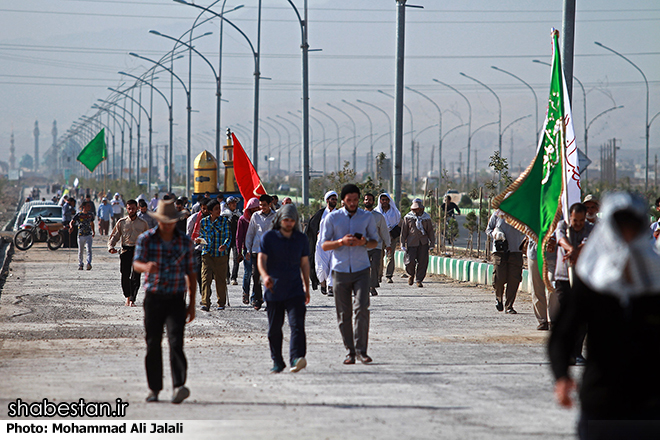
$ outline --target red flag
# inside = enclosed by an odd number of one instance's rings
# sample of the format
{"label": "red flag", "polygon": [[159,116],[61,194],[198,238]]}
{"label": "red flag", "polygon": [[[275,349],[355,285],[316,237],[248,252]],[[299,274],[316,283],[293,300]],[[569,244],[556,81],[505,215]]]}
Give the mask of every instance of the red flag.
{"label": "red flag", "polygon": [[232,133],[234,160],[234,172],[236,181],[245,203],[254,197],[258,197],[267,193],[254,167],[234,133]]}

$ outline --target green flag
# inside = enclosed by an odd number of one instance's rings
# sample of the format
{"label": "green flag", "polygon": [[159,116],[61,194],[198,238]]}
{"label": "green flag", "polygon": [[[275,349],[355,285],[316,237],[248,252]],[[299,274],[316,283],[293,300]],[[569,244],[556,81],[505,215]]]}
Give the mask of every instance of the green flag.
{"label": "green flag", "polygon": [[76,159],[83,164],[90,172],[93,172],[99,164],[107,158],[107,152],[104,129],[101,130],[82,150]]}
{"label": "green flag", "polygon": [[546,281],[547,265],[544,258],[544,250],[549,239],[554,232],[558,221],[564,216],[568,218],[568,208],[574,203],[580,201],[579,173],[577,166],[577,151],[572,123],[572,117],[561,64],[558,42],[558,32],[553,29],[553,58],[548,106],[544,127],[540,138],[536,156],[524,172],[501,194],[494,198],[493,207],[501,210],[506,221],[521,232],[533,238],[538,243],[537,258],[540,272]]}

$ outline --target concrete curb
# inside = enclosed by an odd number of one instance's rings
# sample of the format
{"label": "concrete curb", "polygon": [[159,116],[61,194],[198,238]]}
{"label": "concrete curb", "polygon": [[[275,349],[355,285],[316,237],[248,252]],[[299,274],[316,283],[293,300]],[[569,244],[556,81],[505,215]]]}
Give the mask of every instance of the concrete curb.
{"label": "concrete curb", "polygon": [[[493,264],[438,256],[429,256],[428,273],[439,275],[444,275],[456,280],[466,282],[470,282],[482,285],[492,286],[493,282]],[[523,269],[523,278],[518,291],[530,293],[532,290],[532,285],[531,278],[527,269]],[[404,257],[405,255],[403,251],[395,251],[395,264],[397,268],[404,269]]]}

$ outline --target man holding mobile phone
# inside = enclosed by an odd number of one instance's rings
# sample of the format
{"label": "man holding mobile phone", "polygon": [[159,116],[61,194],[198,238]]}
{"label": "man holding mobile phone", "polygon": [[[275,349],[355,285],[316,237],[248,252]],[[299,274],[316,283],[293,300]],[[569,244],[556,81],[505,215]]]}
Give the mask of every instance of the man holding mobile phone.
{"label": "man holding mobile phone", "polygon": [[[353,184],[347,184],[342,188],[341,195],[343,207],[330,213],[323,224],[319,240],[324,251],[333,250],[331,264],[338,323],[345,347],[348,352],[343,364],[354,364],[357,358],[363,363],[369,363],[373,360],[367,353],[369,325],[369,307],[370,303],[369,284],[370,264],[368,250],[376,247],[378,234],[375,219],[370,213],[358,208],[360,193],[359,188]],[[355,334],[353,330],[352,317],[355,312]],[[353,311],[352,296],[355,292],[355,307]]]}

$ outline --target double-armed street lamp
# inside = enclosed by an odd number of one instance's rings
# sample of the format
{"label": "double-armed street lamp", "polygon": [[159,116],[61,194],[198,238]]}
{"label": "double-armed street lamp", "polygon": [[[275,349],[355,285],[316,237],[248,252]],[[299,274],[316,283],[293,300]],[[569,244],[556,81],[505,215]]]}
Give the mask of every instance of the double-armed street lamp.
{"label": "double-armed street lamp", "polygon": [[606,46],[599,42],[595,42],[593,43],[617,55],[622,58],[634,67],[642,76],[644,80],[646,88],[646,108],[645,131],[645,139],[646,143],[645,148],[645,191],[648,191],[649,161],[649,134],[650,130],[649,115],[649,85],[646,76],[642,70],[634,63],[626,57],[620,53]]}
{"label": "double-armed street lamp", "polygon": [[[442,132],[442,111],[435,101],[434,101],[426,95],[419,91],[406,86],[406,89],[415,93],[421,96],[430,102],[431,102],[438,112],[439,116],[439,120],[438,124],[434,124],[439,127],[438,147],[439,173],[442,173],[442,137],[443,139]],[[431,170],[433,170],[433,162],[431,162]]]}
{"label": "double-armed street lamp", "polygon": [[357,136],[356,131],[356,125],[354,120],[348,113],[341,109],[335,106],[330,103],[327,103],[328,106],[341,113],[349,119],[352,125],[353,129],[353,136],[352,138],[354,141],[352,160],[352,165],[357,173],[356,156],[356,151],[357,145],[356,140]]}
{"label": "double-armed street lamp", "polygon": [[[367,119],[369,123],[370,130],[370,134],[369,138],[370,140],[370,145],[369,160],[366,167],[366,172],[372,174],[373,174],[373,162],[375,159],[373,153],[373,126],[372,121],[369,115],[362,109],[356,105],[351,103],[344,99],[341,101],[354,108],[364,115]],[[357,172],[357,165],[356,170]],[[355,152],[354,155],[355,158]]]}

